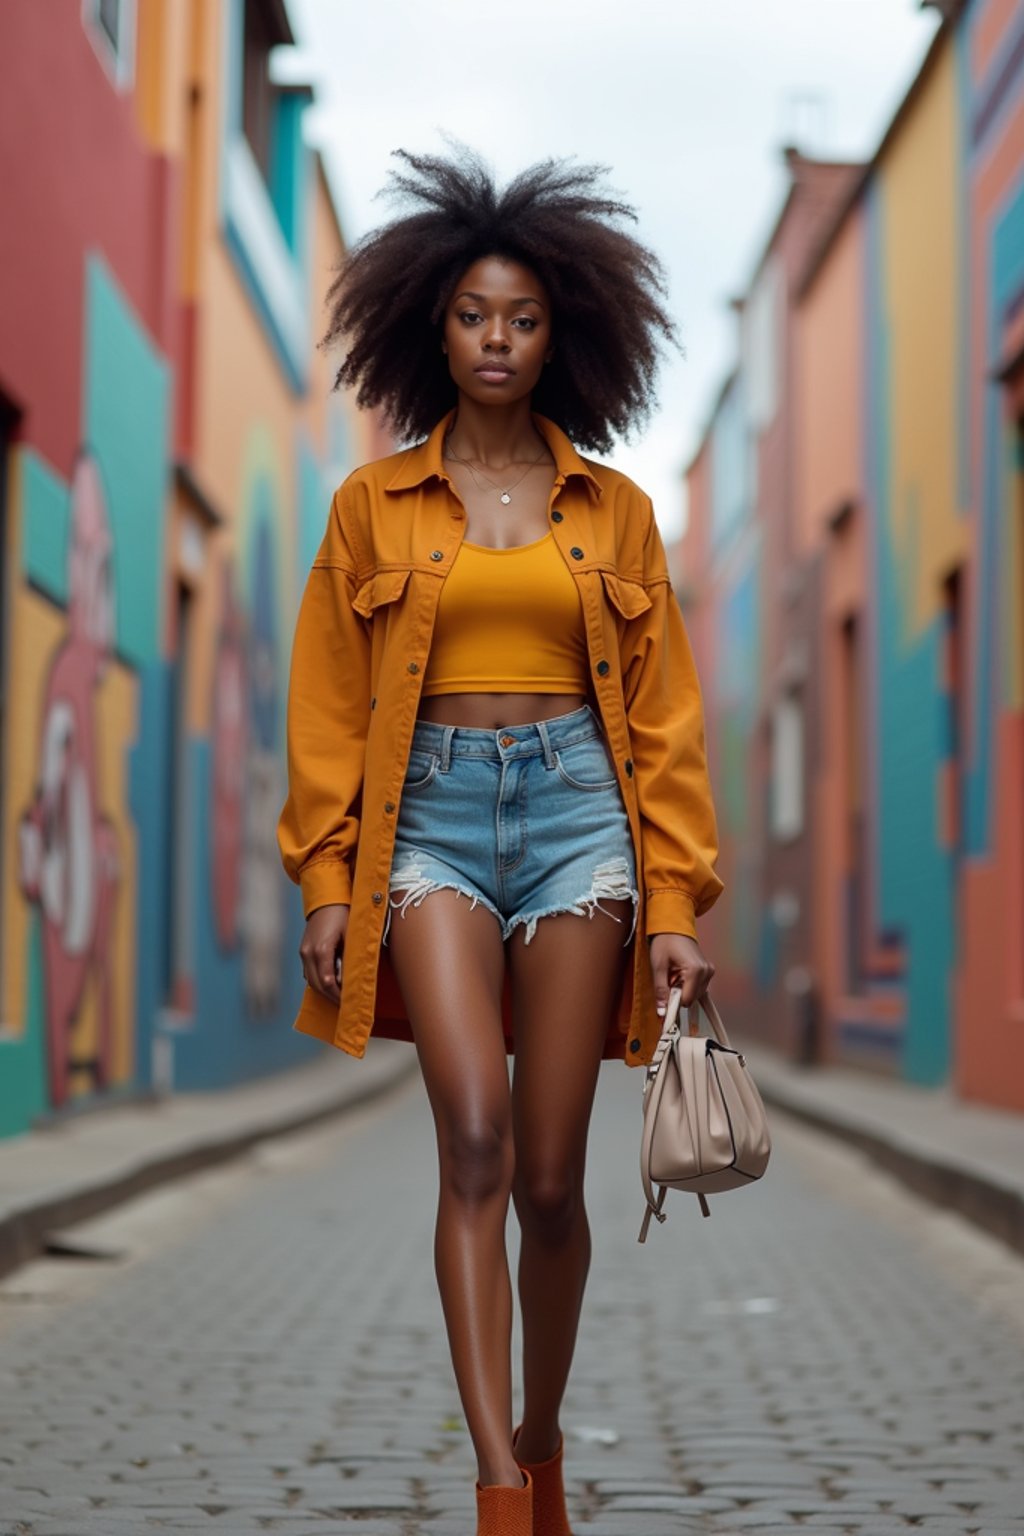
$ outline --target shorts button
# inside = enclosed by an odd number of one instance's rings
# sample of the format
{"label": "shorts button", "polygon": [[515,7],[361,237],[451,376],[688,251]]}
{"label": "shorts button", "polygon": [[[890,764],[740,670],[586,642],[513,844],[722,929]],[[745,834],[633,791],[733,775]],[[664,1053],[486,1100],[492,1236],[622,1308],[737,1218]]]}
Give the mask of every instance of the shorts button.
{"label": "shorts button", "polygon": [[641,1043],[638,1038],[635,1038],[630,1041],[629,1048],[632,1053],[635,1053],[639,1051]]}
{"label": "shorts button", "polygon": [[515,737],[507,734],[500,737],[500,744],[505,747],[512,745],[515,741]]}
{"label": "shorts button", "polygon": [[607,660],[602,659],[602,660],[598,662],[596,667],[597,673],[601,676],[607,675],[610,670],[610,666]]}
{"label": "shorts button", "polygon": [[389,814],[393,812],[395,808],[394,802],[387,801],[384,805],[384,811]]}
{"label": "shorts button", "polygon": [[563,521],[563,513],[556,509],[552,511],[551,516],[552,521],[556,523]]}
{"label": "shorts button", "polygon": [[379,891],[372,892],[372,900],[374,904],[380,904],[383,899],[383,894]]}
{"label": "shorts button", "polygon": [[627,759],[625,762],[625,769],[627,776],[632,777],[634,766],[632,760]]}
{"label": "shorts button", "polygon": [[570,551],[573,558],[579,560],[585,557],[582,549],[577,546],[573,546]]}
{"label": "shorts button", "polygon": [[410,674],[417,674],[419,671],[419,665],[415,662],[409,662],[407,669]]}
{"label": "shorts button", "polygon": [[431,552],[430,558],[434,561],[439,561],[443,559],[443,550],[436,549]]}

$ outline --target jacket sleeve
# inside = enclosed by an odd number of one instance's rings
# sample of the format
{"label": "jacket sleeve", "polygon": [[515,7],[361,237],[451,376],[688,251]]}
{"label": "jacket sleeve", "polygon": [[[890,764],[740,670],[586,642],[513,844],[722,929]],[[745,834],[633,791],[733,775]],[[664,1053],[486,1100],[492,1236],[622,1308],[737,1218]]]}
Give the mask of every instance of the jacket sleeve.
{"label": "jacket sleeve", "polygon": [[277,833],[282,862],[289,877],[300,885],[305,916],[326,903],[351,904],[353,863],[358,839],[370,693],[370,645],[367,625],[350,603],[356,587],[356,564],[342,524],[342,491],[335,493],[325,535],[310,571],[300,605],[291,658],[287,712],[288,796],[279,818]]}
{"label": "jacket sleeve", "polygon": [[642,875],[645,891],[647,937],[668,931],[696,937],[695,918],[710,908],[724,887],[713,868],[718,854],[717,825],[706,760],[702,695],[685,623],[671,584],[664,549],[649,498],[643,498],[648,519],[643,548],[643,579],[651,606],[630,623],[623,653],[623,681],[641,823]]}

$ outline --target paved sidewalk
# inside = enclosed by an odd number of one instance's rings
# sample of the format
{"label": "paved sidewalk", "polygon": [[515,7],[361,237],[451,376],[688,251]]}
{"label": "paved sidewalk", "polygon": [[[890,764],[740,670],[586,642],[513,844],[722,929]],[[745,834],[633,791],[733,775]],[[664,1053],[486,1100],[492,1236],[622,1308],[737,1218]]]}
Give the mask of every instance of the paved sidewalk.
{"label": "paved sidewalk", "polygon": [[[476,1463],[455,1384],[433,1268],[433,1233],[437,1200],[436,1133],[422,1084],[411,1077],[401,1089],[360,1110],[89,1222],[84,1234],[106,1261],[40,1260],[0,1284],[0,1536],[472,1536]],[[567,1490],[574,1536],[995,1536],[1024,1536],[1024,1260],[907,1192],[849,1148],[776,1114],[771,1167],[758,1186],[714,1199],[706,1221],[691,1196],[669,1195],[670,1214],[642,1247],[636,1240],[643,1205],[638,1166],[640,1075],[605,1064],[590,1136],[587,1182],[594,1257],[564,1414]],[[518,1304],[513,1351],[515,1412],[523,1403]],[[508,1225],[513,1278],[521,1238],[512,1213]]]}
{"label": "paved sidewalk", "polygon": [[924,1089],[843,1067],[801,1067],[748,1038],[740,1041],[766,1105],[786,1111],[813,1126],[857,1146],[919,1194],[961,1215],[1020,1252],[1024,1252],[1024,1116],[959,1101],[949,1089]]}
{"label": "paved sidewalk", "polygon": [[224,1090],[176,1094],[154,1101],[101,1108],[55,1126],[0,1141],[0,1278],[44,1249],[50,1235],[157,1184],[241,1154],[256,1141],[300,1129],[375,1097],[418,1069],[415,1050],[408,1043],[374,1039],[362,1060],[328,1048],[303,1066]]}

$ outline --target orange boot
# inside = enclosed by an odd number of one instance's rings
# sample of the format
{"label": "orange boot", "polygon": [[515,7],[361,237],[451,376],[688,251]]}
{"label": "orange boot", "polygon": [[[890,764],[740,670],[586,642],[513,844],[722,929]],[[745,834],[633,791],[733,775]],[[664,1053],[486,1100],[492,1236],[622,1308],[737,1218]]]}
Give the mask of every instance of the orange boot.
{"label": "orange boot", "polygon": [[503,1485],[482,1485],[476,1481],[477,1525],[477,1536],[533,1536],[533,1484],[530,1472],[523,1468],[525,1482],[521,1488]]}
{"label": "orange boot", "polygon": [[[563,1483],[563,1463],[564,1437],[560,1437],[558,1448],[552,1457],[540,1463],[524,1463],[517,1457],[518,1464],[532,1479],[534,1492],[533,1501],[533,1536],[572,1536],[566,1508]],[[517,1437],[522,1426],[518,1425],[513,1435],[513,1455]]]}

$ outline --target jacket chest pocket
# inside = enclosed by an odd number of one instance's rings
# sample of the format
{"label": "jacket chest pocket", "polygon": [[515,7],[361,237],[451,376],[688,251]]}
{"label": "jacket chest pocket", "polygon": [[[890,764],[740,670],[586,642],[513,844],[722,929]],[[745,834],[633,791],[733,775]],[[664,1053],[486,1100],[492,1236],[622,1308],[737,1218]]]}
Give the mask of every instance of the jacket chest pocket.
{"label": "jacket chest pocket", "polygon": [[410,573],[409,568],[379,571],[360,586],[351,600],[351,607],[365,618],[371,619],[377,609],[396,602],[402,595],[407,584]]}
{"label": "jacket chest pocket", "polygon": [[601,570],[601,576],[605,597],[612,608],[624,619],[633,619],[652,607],[652,601],[641,582],[628,579],[608,570]]}

